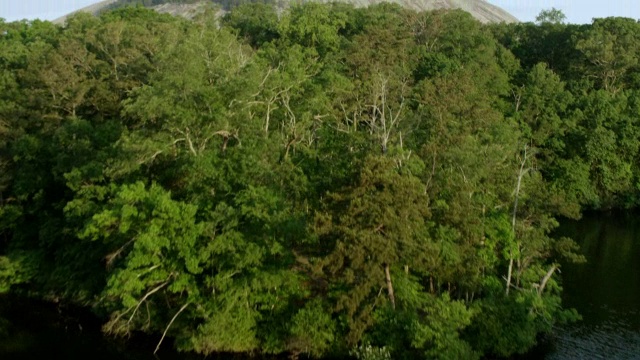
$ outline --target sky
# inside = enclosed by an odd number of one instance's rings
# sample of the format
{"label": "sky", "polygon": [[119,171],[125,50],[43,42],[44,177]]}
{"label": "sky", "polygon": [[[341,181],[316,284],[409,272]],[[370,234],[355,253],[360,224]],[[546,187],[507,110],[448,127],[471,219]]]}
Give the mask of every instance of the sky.
{"label": "sky", "polygon": [[84,7],[90,5],[100,2],[99,0],[0,0],[0,18],[4,18],[7,21],[12,21],[24,19],[32,20],[33,19],[52,20]]}
{"label": "sky", "polygon": [[[563,11],[567,18],[567,22],[581,24],[590,23],[593,17],[621,16],[640,19],[640,0],[610,0],[606,1],[600,0],[487,0],[487,1],[504,9],[522,21],[534,21],[541,10],[555,8]],[[8,21],[13,21],[23,19],[35,19],[52,20],[78,9],[99,2],[95,0],[0,0],[0,17]]]}
{"label": "sky", "polygon": [[640,0],[532,0],[488,0],[488,2],[498,6],[509,12],[521,21],[535,21],[536,16],[543,10],[554,8],[561,10],[567,16],[567,22],[577,24],[586,24],[591,23],[593,18],[598,18],[614,16],[629,17],[637,20],[640,19]]}

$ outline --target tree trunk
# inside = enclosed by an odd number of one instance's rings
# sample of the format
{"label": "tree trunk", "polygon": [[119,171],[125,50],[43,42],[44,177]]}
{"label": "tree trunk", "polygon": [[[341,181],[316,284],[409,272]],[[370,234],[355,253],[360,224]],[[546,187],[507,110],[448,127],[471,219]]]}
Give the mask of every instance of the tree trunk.
{"label": "tree trunk", "polygon": [[557,265],[554,264],[549,270],[542,280],[538,289],[538,293],[540,296],[543,292],[549,279],[550,279],[553,274],[557,269]]}
{"label": "tree trunk", "polygon": [[512,274],[513,264],[513,255],[511,252],[510,256],[510,260],[509,262],[508,273],[506,283],[506,295],[509,295],[509,290],[510,292]]}
{"label": "tree trunk", "polygon": [[395,309],[395,297],[394,293],[393,286],[390,274],[390,269],[389,264],[384,264],[385,275],[388,293],[389,298],[392,305],[393,309]]}
{"label": "tree trunk", "polygon": [[[527,147],[525,144],[524,151],[524,156],[522,160],[520,170],[518,176],[517,183],[515,191],[515,195],[513,211],[512,216],[512,231],[515,239],[515,230],[517,210],[518,205],[519,193],[521,186],[522,177],[529,169],[524,169],[527,159]],[[509,295],[511,284],[512,275],[513,269],[514,255],[512,250],[509,251],[510,254],[509,265],[506,283],[506,295]]]}

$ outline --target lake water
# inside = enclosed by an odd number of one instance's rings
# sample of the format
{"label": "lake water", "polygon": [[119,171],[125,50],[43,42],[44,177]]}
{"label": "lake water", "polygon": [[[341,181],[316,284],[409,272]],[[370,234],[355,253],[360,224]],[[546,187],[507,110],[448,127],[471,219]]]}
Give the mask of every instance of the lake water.
{"label": "lake water", "polygon": [[575,307],[583,317],[583,321],[557,328],[549,343],[544,345],[545,360],[594,359],[640,359],[640,213],[631,213],[614,212],[610,213],[588,213],[579,221],[563,223],[559,233],[575,238],[588,260],[587,264],[573,265],[563,265],[562,270],[564,292],[563,297],[565,307]]}
{"label": "lake water", "polygon": [[[561,360],[588,359],[640,359],[640,213],[594,213],[585,215],[582,220],[574,222],[564,222],[559,232],[577,240],[588,260],[587,264],[575,265],[565,264],[561,268],[564,284],[564,305],[575,308],[583,315],[583,321],[557,328],[551,337],[525,357],[529,359]],[[173,360],[202,359],[175,353],[170,350],[171,345],[168,341],[157,358],[151,354],[156,344],[151,339],[137,338],[134,345],[103,338],[99,331],[100,325],[87,314],[83,316],[81,311],[60,308],[54,304],[33,303],[0,297],[0,313],[5,315],[13,323],[9,334],[0,334],[0,360],[54,359],[77,360],[83,359],[100,360],[129,359],[134,360]]]}
{"label": "lake water", "polygon": [[[40,360],[45,359],[82,360],[157,360],[152,353],[155,345],[143,338],[134,345],[126,344],[124,340],[114,340],[101,336],[100,325],[92,315],[81,309],[70,309],[54,304],[22,299],[14,299],[7,297],[0,297],[0,314],[9,320],[10,324],[5,334],[0,334],[0,360]],[[170,351],[162,353],[162,360],[187,360]]]}

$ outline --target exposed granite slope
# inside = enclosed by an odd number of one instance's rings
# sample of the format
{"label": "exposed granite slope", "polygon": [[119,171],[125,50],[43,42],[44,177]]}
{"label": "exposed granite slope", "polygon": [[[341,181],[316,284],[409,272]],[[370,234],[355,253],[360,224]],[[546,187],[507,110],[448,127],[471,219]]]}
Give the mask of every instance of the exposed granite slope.
{"label": "exposed granite slope", "polygon": [[[383,2],[397,3],[407,8],[419,11],[441,9],[454,9],[458,8],[466,11],[472,14],[475,18],[484,23],[497,22],[517,22],[519,20],[504,10],[483,0],[337,0],[343,2],[350,3],[357,7],[362,7]],[[164,13],[191,18],[203,11],[204,7],[210,1],[202,1],[201,3],[191,4],[176,4],[168,3],[151,7],[158,11]],[[118,0],[105,0],[78,10],[77,12],[87,12],[95,14]],[[54,23],[63,24],[69,15],[54,20]],[[331,2],[336,0],[310,0],[324,3]]]}

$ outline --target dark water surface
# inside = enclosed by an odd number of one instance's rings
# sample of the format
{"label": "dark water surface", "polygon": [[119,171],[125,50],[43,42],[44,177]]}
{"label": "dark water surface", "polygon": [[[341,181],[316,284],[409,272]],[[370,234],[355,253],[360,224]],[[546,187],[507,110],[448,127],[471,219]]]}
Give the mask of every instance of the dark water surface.
{"label": "dark water surface", "polygon": [[[135,346],[126,345],[124,340],[114,340],[103,337],[100,332],[100,324],[87,312],[80,309],[71,309],[60,305],[24,299],[19,299],[3,296],[0,299],[0,314],[3,318],[4,326],[0,325],[4,331],[0,332],[0,360],[39,360],[46,359],[77,360],[83,359],[92,360],[156,360],[152,353],[154,346],[146,339]],[[170,353],[163,353],[161,359],[167,360],[185,359]]]}
{"label": "dark water surface", "polygon": [[[591,213],[584,216],[582,220],[574,222],[563,222],[559,234],[577,239],[589,263],[578,265],[564,264],[561,269],[564,283],[564,305],[575,308],[583,315],[583,321],[557,328],[551,337],[525,357],[529,359],[561,360],[576,359],[640,359],[640,213]],[[171,342],[167,341],[157,357],[152,354],[157,338],[138,337],[127,343],[102,337],[99,330],[100,324],[87,313],[77,309],[62,308],[58,305],[0,297],[0,315],[8,319],[10,324],[5,334],[0,333],[0,360],[44,359],[137,360],[185,360],[202,359],[202,357],[179,354],[171,351]],[[206,359],[230,359],[223,356]]]}
{"label": "dark water surface", "polygon": [[640,359],[640,213],[632,212],[625,213],[613,212],[611,213],[588,213],[579,221],[563,223],[559,232],[563,235],[572,237],[579,243],[588,263],[579,265],[563,265],[562,270],[564,292],[563,299],[565,307],[574,307],[583,317],[582,321],[558,328],[548,344],[544,359],[549,360],[582,359]]}

